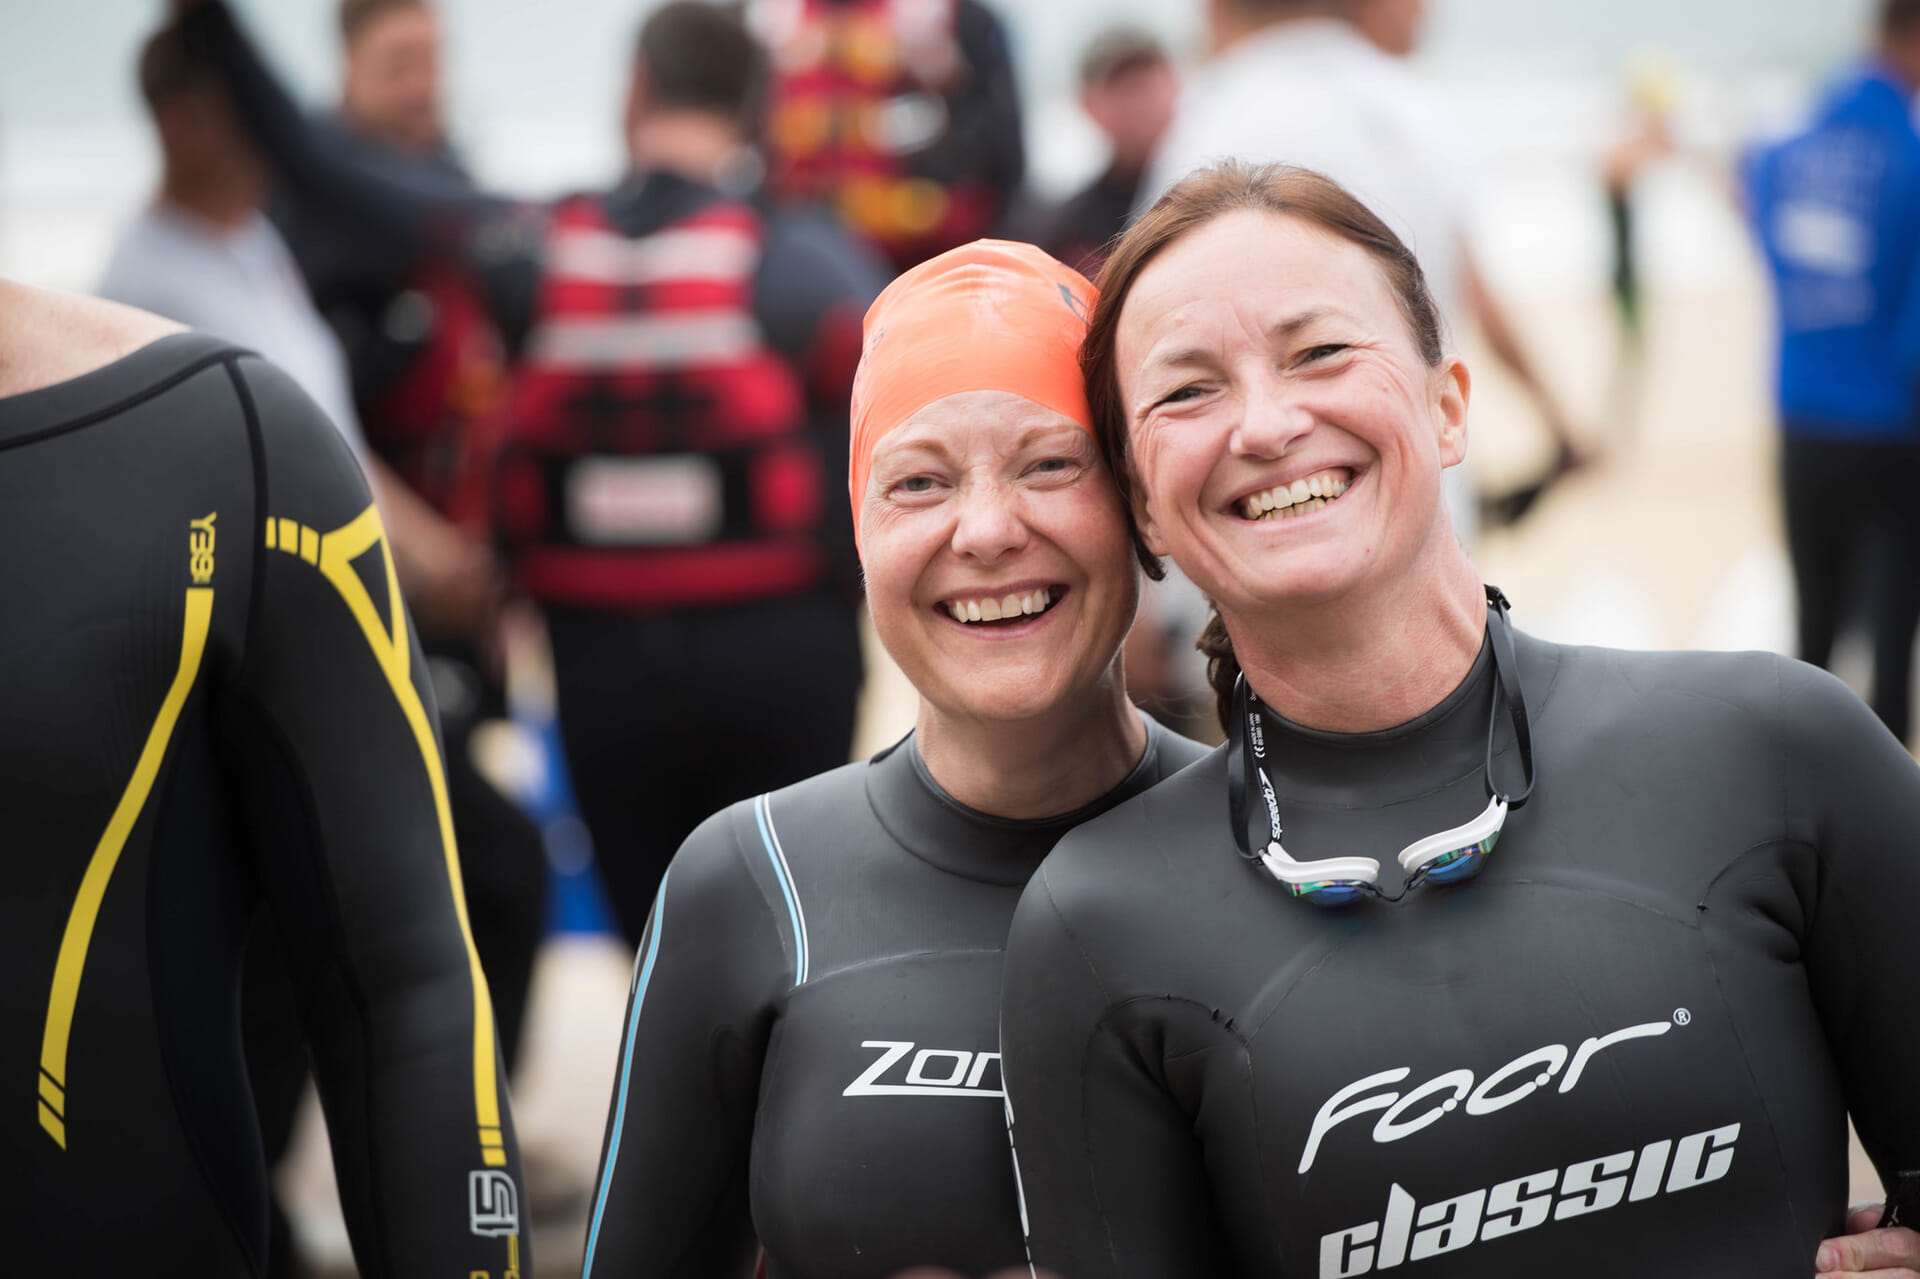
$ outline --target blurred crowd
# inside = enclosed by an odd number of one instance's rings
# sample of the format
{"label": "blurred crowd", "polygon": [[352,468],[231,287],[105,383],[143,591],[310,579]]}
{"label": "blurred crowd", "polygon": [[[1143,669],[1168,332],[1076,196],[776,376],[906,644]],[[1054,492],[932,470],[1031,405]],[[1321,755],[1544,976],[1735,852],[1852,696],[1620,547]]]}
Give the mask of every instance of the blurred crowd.
{"label": "blurred crowd", "polygon": [[[1422,39],[1424,0],[1208,0],[1208,58],[1188,67],[1146,30],[1115,26],[1088,39],[1077,68],[1078,102],[1110,147],[1098,176],[1057,203],[1028,193],[1022,112],[1006,27],[982,0],[672,0],[644,17],[619,122],[629,169],[615,186],[534,204],[481,188],[448,138],[442,71],[448,14],[426,0],[337,0],[342,77],[331,105],[303,108],[222,0],[178,0],[136,69],[163,161],[155,199],[122,233],[98,292],[256,349],[289,371],[355,447],[391,532],[397,572],[433,671],[473,928],[512,1063],[548,908],[541,831],[473,761],[475,727],[508,714],[507,675],[542,635],[557,696],[559,743],[615,921],[637,942],[659,877],[679,842],[711,811],[846,760],[863,676],[858,562],[846,510],[847,407],[867,304],[894,273],[979,236],[1030,240],[1092,277],[1128,219],[1198,163],[1229,155],[1319,168],[1367,199],[1418,251],[1443,313],[1475,331],[1534,405],[1550,462],[1520,489],[1490,495],[1459,467],[1448,499],[1460,534],[1522,520],[1545,488],[1604,452],[1607,432],[1576,428],[1472,250],[1473,188],[1466,130],[1407,59]],[[1920,610],[1920,315],[1920,0],[1888,0],[1858,64],[1843,72],[1804,131],[1749,157],[1737,184],[1777,289],[1782,496],[1798,598],[1800,655],[1824,664],[1850,620],[1872,635],[1874,709],[1907,738],[1913,641]],[[1207,609],[1191,586],[1156,583],[1127,648],[1128,683],[1141,702],[1186,732],[1211,731],[1195,635]],[[1648,84],[1605,168],[1621,331],[1639,333],[1632,190],[1643,167],[1672,151],[1669,95]],[[305,1069],[271,954],[249,971],[248,1037],[268,1142],[284,1151]],[[283,1221],[274,1274],[297,1266]]]}

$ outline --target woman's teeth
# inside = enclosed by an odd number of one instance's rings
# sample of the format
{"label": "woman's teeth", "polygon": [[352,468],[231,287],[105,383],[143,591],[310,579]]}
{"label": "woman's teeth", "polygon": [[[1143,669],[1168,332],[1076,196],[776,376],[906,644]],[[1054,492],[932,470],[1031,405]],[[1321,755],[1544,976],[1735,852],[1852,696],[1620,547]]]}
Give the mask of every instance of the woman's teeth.
{"label": "woman's teeth", "polygon": [[1043,612],[1052,602],[1050,588],[1040,588],[1027,593],[1011,593],[1001,597],[985,597],[974,599],[948,601],[946,608],[954,619],[963,623],[1000,620]]}
{"label": "woman's teeth", "polygon": [[1341,471],[1323,471],[1242,499],[1241,510],[1246,519],[1283,518],[1316,510],[1341,496],[1348,489],[1350,481]]}

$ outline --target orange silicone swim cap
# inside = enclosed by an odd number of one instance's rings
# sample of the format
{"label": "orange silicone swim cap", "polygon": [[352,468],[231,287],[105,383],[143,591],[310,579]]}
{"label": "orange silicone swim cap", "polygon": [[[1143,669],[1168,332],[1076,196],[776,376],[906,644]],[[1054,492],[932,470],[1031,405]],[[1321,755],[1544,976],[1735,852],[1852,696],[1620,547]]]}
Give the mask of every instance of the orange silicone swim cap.
{"label": "orange silicone swim cap", "polygon": [[880,438],[935,401],[963,392],[994,389],[1014,393],[1071,419],[1092,433],[1092,423],[1077,357],[1097,293],[1083,276],[1030,244],[981,239],[937,256],[903,273],[880,294],[865,316],[863,351],[852,392],[849,488],[856,530],[873,450]]}

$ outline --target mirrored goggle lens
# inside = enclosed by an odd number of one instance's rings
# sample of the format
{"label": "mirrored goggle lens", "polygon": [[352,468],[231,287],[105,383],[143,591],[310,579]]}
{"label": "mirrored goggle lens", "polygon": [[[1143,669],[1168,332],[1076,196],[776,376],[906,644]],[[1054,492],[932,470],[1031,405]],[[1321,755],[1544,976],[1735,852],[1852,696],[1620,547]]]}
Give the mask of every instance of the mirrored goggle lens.
{"label": "mirrored goggle lens", "polygon": [[1427,882],[1443,884],[1457,882],[1472,878],[1484,868],[1492,841],[1485,842],[1447,853],[1428,863],[1424,868],[1424,877]]}
{"label": "mirrored goggle lens", "polygon": [[1362,881],[1332,880],[1296,885],[1288,885],[1288,891],[1294,896],[1304,898],[1316,906],[1331,907],[1349,904],[1370,890],[1370,886]]}

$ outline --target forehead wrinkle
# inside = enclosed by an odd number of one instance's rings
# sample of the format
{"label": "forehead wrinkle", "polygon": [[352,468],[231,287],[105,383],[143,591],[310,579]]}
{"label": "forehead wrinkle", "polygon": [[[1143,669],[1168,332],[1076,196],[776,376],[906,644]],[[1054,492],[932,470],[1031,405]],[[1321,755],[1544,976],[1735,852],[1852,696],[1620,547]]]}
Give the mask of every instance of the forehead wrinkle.
{"label": "forehead wrinkle", "polygon": [[1297,335],[1300,331],[1325,319],[1339,319],[1358,324],[1358,319],[1342,308],[1324,303],[1310,306],[1304,310],[1275,322],[1267,331],[1270,338],[1284,340]]}
{"label": "forehead wrinkle", "polygon": [[[927,453],[951,464],[960,465],[981,450],[966,445],[985,433],[996,433],[1000,427],[1014,427],[1019,433],[1004,447],[993,447],[996,456],[1017,454],[1054,438],[1091,443],[1091,437],[1077,424],[1040,406],[1032,406],[1034,410],[1052,419],[1020,425],[1003,417],[944,424],[925,420],[909,421],[876,449],[874,463],[876,467],[911,458],[914,453]],[[1032,416],[1027,413],[1018,413],[1018,417]]]}

